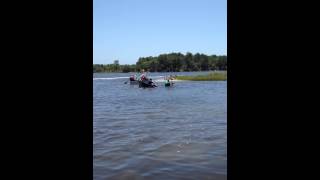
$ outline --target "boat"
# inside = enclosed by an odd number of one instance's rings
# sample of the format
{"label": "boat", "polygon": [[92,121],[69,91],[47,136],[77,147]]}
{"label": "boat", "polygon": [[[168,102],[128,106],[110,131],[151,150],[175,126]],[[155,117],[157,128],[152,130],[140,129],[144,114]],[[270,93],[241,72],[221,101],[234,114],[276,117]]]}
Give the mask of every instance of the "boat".
{"label": "boat", "polygon": [[[146,88],[153,88],[158,86],[156,85],[155,85],[151,78],[147,78],[145,74],[142,74],[138,79],[136,75],[131,75],[129,79],[130,85],[139,85],[139,87]],[[125,85],[127,83],[126,81]]]}
{"label": "boat", "polygon": [[167,87],[171,86],[171,83],[170,82],[166,82],[165,85],[165,87]]}
{"label": "boat", "polygon": [[153,83],[152,79],[148,79],[146,78],[142,80],[139,80],[139,87],[146,88],[151,88],[158,87]]}
{"label": "boat", "polygon": [[167,87],[173,86],[173,83],[168,80],[164,82],[166,83],[164,84],[166,88]]}
{"label": "boat", "polygon": [[167,87],[173,86],[174,83],[172,81],[176,79],[176,76],[171,75],[169,76],[164,78],[165,82],[164,84],[166,88]]}

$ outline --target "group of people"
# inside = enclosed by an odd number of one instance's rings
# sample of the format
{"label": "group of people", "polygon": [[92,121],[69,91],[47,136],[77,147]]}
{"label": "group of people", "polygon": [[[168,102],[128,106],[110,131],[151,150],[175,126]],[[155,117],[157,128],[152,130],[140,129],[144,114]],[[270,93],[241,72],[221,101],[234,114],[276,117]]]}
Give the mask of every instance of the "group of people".
{"label": "group of people", "polygon": [[147,78],[146,74],[144,70],[142,70],[140,75],[136,74],[137,75],[131,75],[130,77],[130,81],[138,81],[139,80],[140,81],[147,80]]}
{"label": "group of people", "polygon": [[[140,81],[150,84],[150,85],[153,84],[153,83],[151,78],[147,78],[147,75],[145,71],[143,69],[140,74],[139,76],[139,74],[133,75],[130,76],[130,81]],[[172,81],[173,80],[178,76],[174,75],[168,75],[170,76],[165,76],[164,78],[165,82],[165,86],[170,86],[174,84]]]}

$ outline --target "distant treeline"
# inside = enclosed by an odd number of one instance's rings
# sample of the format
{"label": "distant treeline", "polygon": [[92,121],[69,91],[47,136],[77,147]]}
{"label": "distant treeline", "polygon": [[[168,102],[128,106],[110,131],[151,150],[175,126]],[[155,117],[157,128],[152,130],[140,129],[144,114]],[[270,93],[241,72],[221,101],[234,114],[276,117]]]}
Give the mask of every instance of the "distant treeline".
{"label": "distant treeline", "polygon": [[120,65],[117,63],[104,65],[96,64],[93,65],[93,73],[100,72],[135,72],[139,71],[143,69],[147,71],[154,72],[168,72],[191,71],[196,71],[219,70],[227,70],[227,56],[221,56],[213,55],[209,56],[204,54],[197,53],[193,55],[192,53],[186,53],[186,55],[179,53],[172,53],[168,54],[162,54],[156,57],[140,57],[135,65]]}
{"label": "distant treeline", "polygon": [[136,65],[127,65],[111,64],[104,65],[102,64],[93,64],[93,71],[94,73],[105,72],[136,72]]}

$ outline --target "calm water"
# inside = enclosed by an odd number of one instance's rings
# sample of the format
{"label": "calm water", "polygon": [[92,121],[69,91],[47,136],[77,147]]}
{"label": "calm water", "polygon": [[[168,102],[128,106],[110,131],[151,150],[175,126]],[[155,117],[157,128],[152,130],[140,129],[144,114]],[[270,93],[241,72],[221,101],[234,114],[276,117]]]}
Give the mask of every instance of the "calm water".
{"label": "calm water", "polygon": [[[117,179],[157,179],[161,180],[180,179],[215,179],[227,180],[227,82],[200,82],[184,81],[176,82],[174,87],[165,88],[163,82],[158,82],[159,87],[152,89],[142,89],[135,85],[123,84],[128,80],[114,77],[128,77],[130,74],[112,73],[96,74],[93,82],[94,114],[94,139],[93,143],[94,175],[94,180]],[[163,73],[151,73],[150,76],[163,76]],[[194,73],[181,73],[185,75]]]}

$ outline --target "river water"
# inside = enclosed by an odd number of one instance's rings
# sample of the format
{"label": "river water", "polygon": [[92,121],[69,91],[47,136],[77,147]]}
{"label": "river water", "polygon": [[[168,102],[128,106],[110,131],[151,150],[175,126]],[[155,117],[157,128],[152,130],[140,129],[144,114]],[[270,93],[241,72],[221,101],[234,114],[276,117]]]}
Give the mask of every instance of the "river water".
{"label": "river water", "polygon": [[[93,171],[95,180],[116,179],[155,179],[159,180],[182,179],[227,179],[227,81],[176,81],[173,87],[165,87],[162,81],[157,81],[158,87],[149,89],[140,88],[136,85],[125,84],[130,74],[126,73],[101,73],[94,74],[93,89],[93,107],[94,113],[93,134]],[[149,76],[153,77],[156,81],[169,73],[150,73]],[[174,73],[178,74],[200,74],[205,72]]]}

